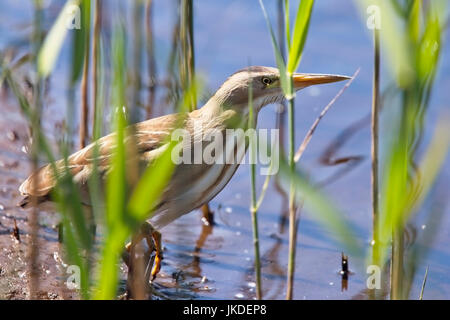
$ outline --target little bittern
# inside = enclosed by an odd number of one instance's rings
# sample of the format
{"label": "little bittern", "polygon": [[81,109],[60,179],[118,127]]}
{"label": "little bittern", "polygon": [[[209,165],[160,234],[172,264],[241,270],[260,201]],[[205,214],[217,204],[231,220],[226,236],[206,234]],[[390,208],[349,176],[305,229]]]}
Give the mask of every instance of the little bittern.
{"label": "little bittern", "polygon": [[[202,142],[203,134],[195,134],[194,128],[201,128],[204,132],[213,130],[225,133],[226,129],[246,128],[248,121],[249,109],[248,105],[250,85],[252,89],[253,105],[256,115],[263,106],[282,101],[283,97],[278,69],[267,67],[254,66],[239,71],[230,76],[203,107],[184,116],[182,126],[191,136],[191,144]],[[160,235],[157,231],[182,215],[190,212],[208,202],[222,190],[232,177],[239,165],[241,159],[236,159],[235,163],[184,163],[178,164],[148,223],[141,228],[141,232],[132,242],[140,241],[144,238],[155,243],[156,251],[155,265],[152,271],[153,278],[160,269],[161,258]],[[135,124],[130,132],[134,135],[139,161],[147,166],[166,148],[171,133],[179,124],[178,114],[172,114]],[[24,198],[20,204],[24,208],[36,203],[51,201],[51,192],[56,183],[51,165],[47,164],[32,174],[22,184],[19,189]],[[94,143],[68,157],[68,166],[74,180],[84,195],[83,204],[89,205],[88,186],[87,182],[93,171],[94,159]],[[308,74],[293,74],[293,85],[296,91],[312,85],[329,83],[349,79],[344,76]],[[100,139],[98,143],[99,149],[98,165],[103,181],[110,167],[110,161],[114,151],[115,135],[114,133]],[[236,150],[238,142],[223,140],[223,144],[233,143],[231,148],[224,146],[223,150]],[[56,162],[57,170],[62,170],[65,165],[62,159]]]}

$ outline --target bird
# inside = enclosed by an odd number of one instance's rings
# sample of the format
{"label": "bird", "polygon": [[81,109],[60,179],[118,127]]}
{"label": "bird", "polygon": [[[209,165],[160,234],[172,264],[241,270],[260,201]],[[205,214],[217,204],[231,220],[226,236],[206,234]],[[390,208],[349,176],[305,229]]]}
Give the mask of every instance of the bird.
{"label": "bird", "polygon": [[[249,94],[251,90],[255,119],[262,108],[269,104],[280,102],[285,98],[281,83],[280,72],[277,68],[261,66],[250,66],[242,69],[230,75],[202,108],[183,114],[181,126],[179,122],[180,114],[175,113],[151,119],[132,125],[131,131],[140,165],[149,166],[167,147],[168,139],[175,128],[182,127],[192,139],[187,139],[187,148],[193,149],[194,144],[203,143],[204,135],[196,133],[194,128],[201,128],[201,133],[212,132],[225,134],[226,129],[247,128],[249,116]],[[148,243],[153,243],[156,251],[154,265],[151,272],[153,280],[160,270],[162,257],[161,240],[161,229],[179,217],[192,211],[213,199],[228,183],[238,168],[241,158],[233,162],[215,163],[180,163],[176,165],[172,175],[157,203],[149,214],[150,218],[143,224],[138,233],[127,247],[128,249],[145,238]],[[94,162],[94,155],[97,155],[98,170],[103,184],[110,169],[117,135],[113,132],[69,156],[67,162],[74,182],[81,191],[83,204],[89,206],[88,179],[93,174]],[[24,209],[52,201],[52,190],[57,185],[52,164],[46,164],[34,172],[20,185],[19,190],[24,199],[18,205]],[[292,77],[293,89],[297,91],[313,85],[331,83],[350,79],[341,75],[294,73]],[[225,139],[223,141],[223,150],[233,150],[235,157],[239,141]],[[65,160],[59,160],[54,163],[58,171],[65,170]],[[98,153],[94,152],[96,143],[98,147]],[[246,151],[249,144],[244,142]]]}

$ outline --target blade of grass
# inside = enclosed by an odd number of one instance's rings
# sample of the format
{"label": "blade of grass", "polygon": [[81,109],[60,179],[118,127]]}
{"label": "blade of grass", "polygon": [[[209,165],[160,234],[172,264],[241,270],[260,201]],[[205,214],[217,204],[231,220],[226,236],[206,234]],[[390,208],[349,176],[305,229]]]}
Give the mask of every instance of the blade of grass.
{"label": "blade of grass", "polygon": [[115,28],[113,42],[113,62],[115,66],[113,84],[113,104],[115,107],[115,122],[116,142],[114,154],[112,161],[112,169],[111,173],[108,177],[106,191],[107,197],[106,201],[107,205],[107,224],[112,228],[117,223],[123,220],[123,216],[125,213],[125,205],[127,189],[126,170],[126,154],[125,143],[127,110],[125,104],[125,87],[126,75],[125,56],[126,52],[125,45],[125,38],[124,25]]}
{"label": "blade of grass", "polygon": [[70,0],[67,1],[44,41],[38,55],[38,72],[41,77],[45,78],[49,76],[53,69],[60,52],[63,43],[68,31],[66,24],[67,20],[67,14],[69,9],[73,6],[78,6],[80,2],[79,0]]}
{"label": "blade of grass", "polygon": [[284,0],[285,21],[285,33],[287,48],[288,52],[290,52],[291,44],[291,40],[290,21],[290,15],[289,4],[289,0]]}
{"label": "blade of grass", "polygon": [[290,48],[287,66],[287,71],[291,74],[295,72],[301,60],[303,50],[307,37],[309,26],[314,0],[301,0],[299,5],[295,22],[294,30]]}
{"label": "blade of grass", "polygon": [[268,189],[269,183],[272,176],[273,170],[273,163],[275,163],[271,160],[269,168],[269,171],[263,184],[260,195],[256,203],[255,209],[258,211],[265,197],[267,189]]}
{"label": "blade of grass", "polygon": [[112,100],[115,107],[115,122],[116,142],[111,164],[111,169],[106,180],[106,225],[104,245],[102,253],[102,257],[99,269],[100,274],[96,290],[95,289],[94,298],[99,299],[114,299],[117,290],[118,278],[118,272],[117,265],[120,253],[123,249],[124,243],[130,232],[129,228],[124,223],[126,212],[126,198],[128,190],[126,175],[126,149],[125,145],[126,123],[125,90],[125,53],[125,37],[124,26],[121,24],[113,30],[112,47],[112,55],[113,65],[115,66],[112,86],[113,88],[113,95]]}
{"label": "blade of grass", "polygon": [[286,68],[283,57],[279,48],[277,44],[276,38],[270,20],[268,16],[262,0],[259,0],[267,26],[268,30],[269,30],[270,36],[271,41],[275,55],[277,66],[280,72],[280,78],[281,86],[286,97],[291,99],[292,95],[292,82],[287,73]]}
{"label": "blade of grass", "polygon": [[410,39],[413,43],[417,43],[419,41],[420,33],[420,26],[421,20],[420,22],[421,4],[421,0],[413,0],[413,6],[411,12],[410,10],[408,25],[409,35]]}
{"label": "blade of grass", "polygon": [[105,242],[102,255],[100,270],[100,276],[94,298],[98,299],[114,299],[116,294],[118,279],[118,272],[117,265],[120,253],[123,249],[124,243],[130,232],[126,225],[121,224],[124,220],[126,204],[127,183],[125,170],[125,146],[124,142],[125,136],[125,116],[120,108],[116,115],[116,125],[117,129],[116,138],[116,148],[113,156],[111,173],[107,177],[106,202],[107,206],[106,211],[106,228]]}
{"label": "blade of grass", "polygon": [[86,0],[79,0],[72,4],[79,6],[79,11],[81,15],[80,20],[80,29],[76,28],[71,31],[72,35],[72,59],[70,79],[70,86],[74,86],[80,78],[82,74],[84,64],[86,40],[86,33],[85,24],[86,20],[83,13],[84,8]]}

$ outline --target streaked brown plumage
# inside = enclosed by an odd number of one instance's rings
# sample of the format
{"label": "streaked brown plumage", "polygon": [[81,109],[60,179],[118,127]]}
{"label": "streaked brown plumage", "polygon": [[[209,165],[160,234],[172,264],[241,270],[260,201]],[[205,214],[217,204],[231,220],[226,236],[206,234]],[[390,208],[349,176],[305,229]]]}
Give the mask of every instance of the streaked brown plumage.
{"label": "streaked brown plumage", "polygon": [[[192,134],[192,143],[200,142],[201,136],[194,136],[194,126],[201,126],[203,131],[215,131],[224,132],[228,128],[245,128],[248,121],[248,90],[250,83],[253,91],[253,101],[256,114],[265,105],[283,100],[283,95],[280,86],[278,69],[266,67],[251,67],[237,72],[228,78],[211,99],[201,108],[187,114],[182,126]],[[189,212],[207,202],[219,193],[231,178],[238,167],[240,160],[233,164],[183,164],[177,165],[174,173],[155,210],[150,222],[156,229],[161,228],[182,215]],[[176,126],[178,117],[175,113],[139,123],[133,126],[133,141],[136,145],[139,161],[145,166],[151,163],[164,149],[168,136]],[[18,189],[25,197],[20,205],[24,208],[35,202],[30,200],[35,196],[39,203],[50,200],[50,193],[55,185],[53,170],[50,165],[46,165],[30,175]],[[89,205],[87,181],[93,170],[94,143],[70,156],[68,160],[70,170],[76,183],[82,192],[84,204]],[[99,139],[99,168],[102,178],[106,177],[110,166],[110,160],[114,149],[115,135],[114,133]],[[294,74],[294,85],[296,90],[315,84],[328,83],[349,79],[343,76]],[[64,163],[62,159],[55,163],[59,171],[64,169]],[[229,149],[236,151],[236,145]],[[35,181],[37,187],[34,191]]]}

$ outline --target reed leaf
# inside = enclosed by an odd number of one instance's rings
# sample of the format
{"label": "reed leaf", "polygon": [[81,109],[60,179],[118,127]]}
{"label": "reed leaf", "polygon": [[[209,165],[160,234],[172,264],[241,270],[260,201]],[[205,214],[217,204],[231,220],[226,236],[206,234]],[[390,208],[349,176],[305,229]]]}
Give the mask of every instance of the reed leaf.
{"label": "reed leaf", "polygon": [[409,16],[408,27],[410,40],[414,43],[416,43],[419,41],[421,24],[420,17],[421,10],[422,8],[421,4],[422,0],[413,0],[413,5]]}
{"label": "reed leaf", "polygon": [[287,48],[288,52],[290,51],[291,43],[290,20],[289,1],[290,0],[284,0],[285,21],[285,32]]}
{"label": "reed leaf", "polygon": [[295,72],[301,60],[303,50],[307,37],[309,26],[314,0],[301,0],[298,8],[297,15],[295,21],[294,31],[292,37],[288,58],[287,68],[287,72],[291,74]]}
{"label": "reed leaf", "polygon": [[39,75],[44,78],[48,77],[52,71],[55,65],[61,49],[65,38],[68,32],[67,24],[67,18],[69,9],[73,6],[78,6],[80,2],[79,0],[69,0],[65,4],[52,27],[49,32],[43,43],[38,55],[38,59],[37,63],[38,71]]}
{"label": "reed leaf", "polygon": [[401,88],[405,88],[409,86],[414,78],[413,59],[408,43],[407,38],[404,33],[404,28],[396,18],[395,12],[395,8],[398,9],[396,1],[372,0],[354,0],[355,4],[359,7],[365,24],[367,19],[367,9],[375,5],[378,11],[373,14],[379,15],[381,23],[380,30],[381,37],[386,53],[387,61],[389,64],[388,70],[391,71],[394,77]]}
{"label": "reed leaf", "polygon": [[282,55],[277,43],[275,35],[269,18],[262,0],[258,0],[262,9],[263,13],[269,32],[271,41],[275,55],[277,66],[280,72],[280,78],[281,86],[286,97],[292,97],[292,82],[288,75],[285,63]]}
{"label": "reed leaf", "polygon": [[76,83],[80,78],[83,70],[83,66],[85,61],[85,54],[86,46],[89,46],[88,42],[90,37],[90,21],[91,9],[90,0],[79,0],[78,3],[79,3],[81,24],[79,29],[76,28],[72,30],[73,34],[72,42],[73,42],[72,48],[71,81],[72,85]]}
{"label": "reed leaf", "polygon": [[124,244],[131,231],[127,224],[124,222],[126,218],[126,205],[128,189],[126,175],[126,148],[125,144],[126,126],[125,87],[125,54],[126,50],[125,43],[125,34],[122,24],[114,29],[112,48],[112,62],[115,67],[112,87],[114,92],[112,102],[116,109],[115,116],[115,120],[116,142],[111,164],[111,169],[107,177],[106,186],[106,231],[100,266],[99,269],[100,273],[98,282],[94,297],[97,299],[114,299],[117,291],[118,279],[119,272],[117,266],[120,255],[124,247]]}

